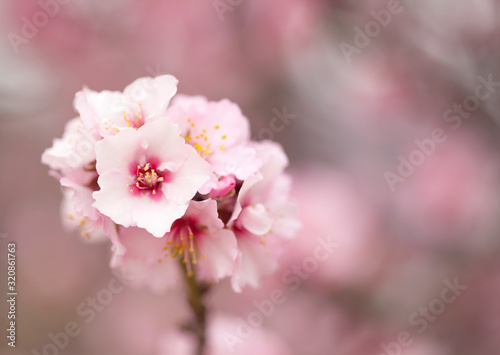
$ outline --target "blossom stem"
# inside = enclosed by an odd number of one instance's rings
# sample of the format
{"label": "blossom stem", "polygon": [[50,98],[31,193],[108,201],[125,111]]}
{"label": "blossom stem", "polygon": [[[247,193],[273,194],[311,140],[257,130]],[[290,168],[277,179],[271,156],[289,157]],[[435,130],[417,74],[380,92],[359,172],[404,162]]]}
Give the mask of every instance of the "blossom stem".
{"label": "blossom stem", "polygon": [[207,293],[210,288],[209,284],[197,282],[194,276],[188,276],[186,264],[181,262],[185,277],[186,284],[188,289],[188,302],[195,318],[193,324],[188,328],[195,334],[197,341],[197,346],[196,355],[203,355],[206,341],[206,320],[207,310],[203,298],[204,294]]}

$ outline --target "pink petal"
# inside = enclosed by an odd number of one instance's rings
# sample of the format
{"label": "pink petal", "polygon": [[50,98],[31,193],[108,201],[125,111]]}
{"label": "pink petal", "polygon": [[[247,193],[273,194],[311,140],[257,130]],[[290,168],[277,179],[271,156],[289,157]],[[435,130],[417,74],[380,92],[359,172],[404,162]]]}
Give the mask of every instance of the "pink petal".
{"label": "pink petal", "polygon": [[183,216],[189,204],[173,204],[164,198],[158,201],[151,199],[149,195],[145,195],[136,199],[133,209],[132,217],[137,226],[143,228],[156,237],[160,238],[170,231],[172,223],[177,219]]}
{"label": "pink petal", "polygon": [[212,199],[209,199],[201,201],[190,201],[189,207],[185,215],[187,217],[192,217],[196,220],[198,224],[205,226],[209,231],[216,231],[224,228],[224,224],[218,217],[217,202]]}
{"label": "pink petal", "polygon": [[256,173],[262,167],[262,162],[254,148],[248,145],[237,145],[239,146],[234,146],[228,149],[216,151],[207,157],[207,161],[209,161],[214,171],[220,175],[228,175],[233,174],[240,180],[245,180],[251,175]]}
{"label": "pink petal", "polygon": [[243,228],[253,234],[259,236],[267,234],[270,230],[273,224],[273,220],[270,216],[264,205],[260,204],[248,206],[243,209],[238,218],[236,224],[241,228]]}
{"label": "pink petal", "polygon": [[176,171],[183,162],[190,154],[190,147],[186,145],[184,139],[180,137],[180,131],[177,125],[174,124],[165,118],[163,118],[146,124],[139,128],[138,132],[147,144],[147,151],[149,156],[160,160],[162,164],[156,168],[161,169],[167,169],[171,171]]}
{"label": "pink petal", "polygon": [[117,126],[122,128],[124,125],[123,116],[125,112],[131,112],[121,92],[109,91],[96,92],[85,88],[75,95],[74,105],[86,127],[90,129],[98,129],[101,136],[109,136],[117,133],[112,128]]}
{"label": "pink petal", "polygon": [[222,177],[216,182],[216,186],[210,191],[210,197],[222,197],[226,195],[232,190],[233,190],[236,184],[236,183],[235,179],[231,176],[227,176],[227,175]]}
{"label": "pink petal", "polygon": [[[103,139],[96,144],[96,168],[98,173],[101,174],[107,171],[114,170],[124,172],[122,173],[129,172],[131,163],[137,162],[138,155],[142,150],[140,149],[142,141],[143,141],[138,131],[132,128],[124,128],[120,133]],[[126,183],[131,183],[130,181]]]}
{"label": "pink petal", "polygon": [[99,176],[98,183],[101,188],[101,190],[94,192],[92,196],[93,196],[95,200],[93,207],[97,208],[101,213],[111,218],[116,223],[127,227],[136,225],[132,212],[136,204],[139,197],[131,194],[127,185],[133,183],[131,177],[127,174],[117,171],[108,171]]}
{"label": "pink petal", "polygon": [[176,94],[178,81],[173,75],[163,75],[155,78],[146,77],[144,78],[139,78],[125,88],[124,94],[129,100],[142,106],[145,120],[148,121],[153,117],[157,115],[163,115],[172,97]]}
{"label": "pink petal", "polygon": [[183,146],[188,150],[188,157],[173,175],[173,179],[168,183],[164,183],[162,186],[162,190],[168,200],[174,203],[183,203],[193,198],[196,193],[204,184],[210,180],[211,174],[210,166],[204,159],[200,158],[192,148],[186,145]]}
{"label": "pink petal", "polygon": [[231,275],[236,267],[235,263],[238,253],[236,242],[236,238],[233,232],[222,228],[221,230],[208,233],[198,238],[197,243],[201,256],[205,255],[205,258],[201,257],[198,261],[197,268],[197,274],[199,278],[210,281],[217,281],[224,277]]}
{"label": "pink petal", "polygon": [[272,273],[278,266],[277,258],[276,258],[270,254],[266,255],[267,249],[256,240],[250,237],[243,235],[238,235],[238,247],[241,252],[240,264],[234,273],[231,280],[232,287],[235,292],[241,292],[242,288],[248,285],[254,288],[259,287],[259,280],[265,275]]}

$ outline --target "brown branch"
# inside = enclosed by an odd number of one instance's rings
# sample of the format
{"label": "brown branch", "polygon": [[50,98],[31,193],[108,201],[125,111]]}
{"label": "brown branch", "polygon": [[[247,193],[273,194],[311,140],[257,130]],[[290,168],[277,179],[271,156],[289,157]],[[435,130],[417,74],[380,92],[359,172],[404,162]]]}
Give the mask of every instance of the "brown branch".
{"label": "brown branch", "polygon": [[207,311],[204,303],[203,296],[210,289],[210,285],[205,283],[198,283],[194,276],[195,275],[189,276],[185,264],[181,262],[187,288],[188,288],[188,302],[193,313],[194,317],[194,322],[189,326],[185,328],[193,332],[197,340],[197,348],[196,355],[203,355],[206,342],[206,319]]}

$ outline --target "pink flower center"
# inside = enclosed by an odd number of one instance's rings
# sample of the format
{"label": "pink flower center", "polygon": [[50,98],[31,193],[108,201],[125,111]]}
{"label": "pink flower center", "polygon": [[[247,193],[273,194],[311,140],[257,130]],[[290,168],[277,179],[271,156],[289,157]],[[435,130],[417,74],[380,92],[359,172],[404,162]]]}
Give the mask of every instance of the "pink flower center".
{"label": "pink flower center", "polygon": [[[170,237],[164,249],[167,253],[166,256],[170,253],[171,257],[174,258],[180,257],[185,265],[188,278],[193,276],[193,269],[197,262],[199,252],[196,243],[196,237],[204,228],[199,229],[194,221],[189,220],[182,218],[175,221],[172,225],[169,235]],[[201,259],[205,259],[205,255],[201,255]]]}
{"label": "pink flower center", "polygon": [[146,192],[148,191],[155,195],[163,182],[165,181],[164,173],[159,171],[152,167],[152,166],[149,162],[143,166],[137,164],[136,172],[135,185],[127,185],[127,187],[130,187],[130,192],[133,193],[136,191]]}
{"label": "pink flower center", "polygon": [[140,110],[141,111],[137,112],[128,113],[124,111],[123,114],[124,120],[126,124],[126,127],[131,127],[135,129],[139,128],[145,124],[144,114],[143,112],[142,105],[140,105]]}

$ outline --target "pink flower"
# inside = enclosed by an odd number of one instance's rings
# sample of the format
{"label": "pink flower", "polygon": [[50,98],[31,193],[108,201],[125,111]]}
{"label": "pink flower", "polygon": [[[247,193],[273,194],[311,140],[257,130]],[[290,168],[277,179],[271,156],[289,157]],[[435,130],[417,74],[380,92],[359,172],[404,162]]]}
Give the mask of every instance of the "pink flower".
{"label": "pink flower", "polygon": [[[102,224],[98,218],[92,219],[85,215],[80,211],[76,210],[72,200],[73,195],[72,191],[67,190],[63,192],[63,199],[61,205],[61,218],[64,226],[68,231],[72,231],[78,228],[81,229],[79,236],[86,237],[86,240],[93,241],[100,241],[104,239],[107,240],[106,236],[102,230]],[[91,205],[93,201],[91,196],[92,192],[90,190]]]}
{"label": "pink flower", "polygon": [[210,281],[217,281],[232,274],[236,266],[236,260],[238,253],[235,236],[233,232],[224,228],[224,223],[218,218],[217,201],[210,199],[202,201],[191,201],[189,207],[184,216],[173,223],[171,230],[166,236],[168,241],[165,250],[173,257],[179,257],[186,266],[188,276],[193,276],[193,268],[196,268],[196,278]]}
{"label": "pink flower", "polygon": [[114,136],[104,138],[96,144],[97,169],[99,190],[93,194],[95,201],[93,206],[116,223],[125,227],[136,226],[143,228],[157,237],[161,237],[170,230],[173,221],[179,218],[185,213],[189,202],[197,192],[210,178],[210,166],[198,156],[193,148],[185,144],[178,127],[167,120],[163,119],[151,122],[137,129],[124,128]]}
{"label": "pink flower", "polygon": [[260,278],[276,269],[283,242],[292,237],[298,227],[293,206],[288,199],[290,181],[283,171],[289,162],[280,146],[270,142],[256,143],[250,141],[249,123],[237,105],[227,100],[212,103],[203,97],[180,96],[166,109],[176,91],[177,79],[166,75],[155,78],[140,78],[126,88],[123,93],[107,91],[97,92],[85,89],[77,93],[74,104],[81,116],[67,125],[63,138],[54,141],[54,146],[44,153],[42,161],[51,167],[51,172],[66,190],[63,211],[68,226],[81,228],[81,234],[88,237],[108,236],[113,244],[113,267],[133,274],[157,290],[168,286],[175,280],[180,264],[188,276],[213,283],[231,275],[234,289],[238,291],[245,285],[258,286]]}
{"label": "pink flower", "polygon": [[67,229],[80,229],[80,235],[85,237],[90,240],[101,241],[103,236],[107,236],[113,244],[113,249],[117,252],[121,254],[123,247],[118,238],[116,226],[110,218],[100,213],[96,208],[92,206],[94,202],[92,195],[96,188],[92,185],[96,185],[95,180],[92,184],[86,185],[80,184],[69,178],[64,177],[60,179],[61,186],[64,188],[64,198],[61,207],[61,211],[64,223]]}
{"label": "pink flower", "polygon": [[185,264],[187,276],[191,277],[195,274],[197,279],[214,282],[232,274],[235,268],[238,251],[235,237],[232,231],[224,229],[224,223],[218,218],[216,201],[210,199],[198,202],[191,201],[185,215],[173,223],[170,232],[161,238],[156,238],[141,228],[127,228],[120,233],[120,242],[123,246],[123,252],[115,251],[112,259],[111,266],[117,269],[129,279],[133,285],[138,286],[146,285],[156,291],[162,291],[177,284],[181,276],[180,261]]}
{"label": "pink flower", "polygon": [[86,184],[96,177],[93,167],[95,160],[95,144],[98,138],[86,129],[82,120],[78,118],[74,118],[66,124],[63,137],[54,139],[52,147],[46,149],[42,155],[41,161],[50,167],[52,175],[59,179],[62,176],[69,176],[74,180]]}
{"label": "pink flower", "polygon": [[66,228],[70,230],[78,228],[81,235],[94,240],[100,240],[104,233],[109,237],[115,246],[119,246],[115,225],[111,220],[97,211],[92,205],[94,201],[91,194],[98,189],[97,180],[98,175],[95,170],[95,145],[98,139],[93,132],[87,130],[81,119],[76,118],[68,121],[62,138],[55,139],[52,147],[45,150],[42,156],[42,162],[48,165],[51,169],[50,173],[57,179],[65,190],[63,203],[61,207]]}
{"label": "pink flower", "polygon": [[209,101],[205,98],[200,96],[193,96],[177,95],[168,109],[166,115],[169,119],[178,124],[187,143],[193,146],[200,156],[204,157],[211,165],[214,172],[219,176],[225,176],[233,174],[238,179],[243,180],[258,170],[261,165],[254,149],[248,145],[250,134],[248,119],[243,114],[237,105],[225,99],[217,102]]}
{"label": "pink flower", "polygon": [[171,99],[175,94],[177,90],[177,79],[170,75],[164,75],[154,78],[139,78],[125,88],[123,93],[108,91],[96,92],[85,88],[76,94],[74,104],[75,108],[80,114],[82,119],[87,127],[96,128],[103,137],[114,135],[124,128],[129,127],[137,129],[147,123],[162,117]]}
{"label": "pink flower", "polygon": [[283,174],[283,171],[288,164],[288,160],[281,147],[277,144],[268,141],[254,144],[263,165],[258,174],[253,175],[243,182],[229,224],[237,237],[239,249],[241,253],[239,266],[232,277],[232,285],[235,292],[240,292],[242,287],[249,285],[255,288],[259,286],[259,281],[261,277],[274,271],[278,265],[278,257],[285,242],[293,237],[300,226],[293,203],[288,198],[291,183],[289,177]]}

